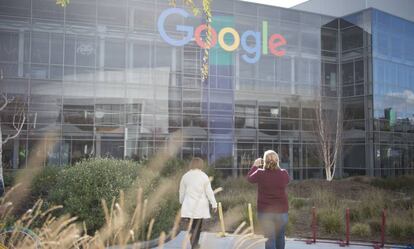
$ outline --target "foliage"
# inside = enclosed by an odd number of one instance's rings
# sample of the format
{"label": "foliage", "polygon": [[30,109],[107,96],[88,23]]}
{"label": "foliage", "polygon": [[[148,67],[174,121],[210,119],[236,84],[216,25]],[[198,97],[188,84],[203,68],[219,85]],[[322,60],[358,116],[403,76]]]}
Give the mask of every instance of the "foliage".
{"label": "foliage", "polygon": [[362,216],[360,210],[361,209],[355,208],[350,208],[349,217],[350,215],[350,221],[353,222],[360,222],[362,218]]}
{"label": "foliage", "polygon": [[414,191],[414,176],[412,175],[409,175],[405,176],[396,177],[382,178],[376,178],[371,181],[371,185],[380,188],[390,190],[395,190],[393,191],[399,190]]}
{"label": "foliage", "polygon": [[6,188],[12,186],[13,183],[16,176],[16,171],[4,171],[3,175],[4,179],[4,183]]}
{"label": "foliage", "polygon": [[181,206],[176,195],[172,195],[167,198],[167,199],[160,202],[153,214],[153,216],[155,220],[154,225],[152,230],[152,234],[154,234],[154,237],[159,235],[162,231],[168,231],[172,228],[174,223],[174,219]]}
{"label": "foliage", "polygon": [[104,214],[101,205],[101,199],[105,200],[110,204],[114,198],[119,196],[120,190],[129,188],[133,182],[137,178],[138,170],[138,165],[130,161],[125,161],[105,158],[107,159],[96,158],[82,161],[71,167],[66,168],[61,171],[57,178],[57,183],[55,188],[51,189],[47,199],[53,203],[65,206],[62,212],[77,216],[81,221],[85,221],[88,230],[94,231],[100,228],[104,223]]}
{"label": "foliage", "polygon": [[303,198],[296,197],[293,197],[289,198],[289,205],[295,209],[300,209],[308,205],[309,201],[307,199]]}
{"label": "foliage", "polygon": [[298,219],[298,215],[296,210],[295,209],[291,209],[289,212],[288,223],[286,227],[286,233],[288,236],[292,236],[296,233],[295,232],[294,228],[296,224]]}
{"label": "foliage", "polygon": [[394,221],[392,221],[388,224],[387,229],[387,230],[390,236],[396,239],[402,238],[404,234],[404,229],[402,224],[398,222]]}
{"label": "foliage", "polygon": [[366,237],[370,235],[371,234],[371,230],[369,225],[367,224],[359,223],[355,223],[357,224],[352,225],[351,230],[352,231],[350,231],[352,235],[356,235],[362,237]]}
{"label": "foliage", "polygon": [[368,224],[372,233],[374,234],[378,234],[382,231],[381,230],[382,225],[381,220],[377,219],[372,219],[374,220],[370,220],[369,219]]}
{"label": "foliage", "polygon": [[188,162],[182,160],[176,159],[171,159],[167,161],[163,167],[160,172],[160,176],[163,177],[170,177],[177,174],[181,174],[185,172],[187,170],[188,166]]}
{"label": "foliage", "polygon": [[318,220],[321,227],[324,231],[325,232],[329,234],[338,234],[342,231],[343,227],[342,222],[343,224],[343,216],[340,210],[336,209],[330,209],[332,210],[327,209],[329,210],[322,210],[322,211],[318,213]]}
{"label": "foliage", "polygon": [[387,225],[387,231],[390,236],[395,239],[409,238],[413,239],[414,237],[414,223],[410,221],[406,215],[407,214],[400,214],[398,215],[392,215],[389,220],[389,222]]}
{"label": "foliage", "polygon": [[412,223],[406,223],[404,229],[404,234],[406,238],[414,238],[414,224]]}
{"label": "foliage", "polygon": [[317,188],[312,192],[311,197],[314,206],[319,207],[330,208],[334,209],[335,208],[339,205],[339,201],[336,195],[331,191],[326,190],[322,188]]}
{"label": "foliage", "polygon": [[37,200],[37,199],[42,198],[47,198],[49,194],[49,192],[55,188],[58,182],[58,178],[59,174],[64,168],[65,167],[48,166],[44,168],[43,168],[41,172],[34,178],[31,187],[31,197]]}
{"label": "foliage", "polygon": [[70,0],[56,0],[56,4],[61,6],[62,7],[66,7],[70,2]]}

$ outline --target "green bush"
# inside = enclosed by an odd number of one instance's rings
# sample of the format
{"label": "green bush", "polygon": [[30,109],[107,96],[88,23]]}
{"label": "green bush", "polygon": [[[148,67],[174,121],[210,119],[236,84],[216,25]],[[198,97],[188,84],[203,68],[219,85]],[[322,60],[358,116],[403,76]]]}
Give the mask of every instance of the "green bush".
{"label": "green bush", "polygon": [[329,234],[337,234],[341,232],[343,227],[342,225],[343,221],[343,216],[340,211],[340,210],[336,209],[333,209],[329,210],[325,210],[318,213],[318,218],[319,224],[324,231]]}
{"label": "green bush", "polygon": [[358,222],[362,221],[362,215],[360,209],[356,208],[350,208],[349,217],[350,215],[350,221],[353,222]]}
{"label": "green bush", "polygon": [[298,218],[298,214],[296,210],[290,209],[288,215],[289,215],[288,219],[288,223],[286,227],[286,233],[289,237],[290,236],[294,235],[295,229],[294,231],[295,223],[296,225]]}
{"label": "green bush", "polygon": [[152,238],[156,237],[163,231],[167,233],[172,229],[176,215],[181,206],[178,200],[178,197],[174,196],[171,196],[165,200],[160,203],[158,207],[150,218],[154,218],[155,220],[152,232]]}
{"label": "green bush", "polygon": [[390,203],[393,207],[403,209],[407,209],[407,210],[413,207],[414,207],[414,200],[412,199],[397,199]]}
{"label": "green bush", "polygon": [[371,219],[368,223],[371,231],[372,233],[376,233],[377,234],[381,232],[381,228],[382,224],[380,220],[376,219],[372,220]]}
{"label": "green bush", "polygon": [[412,174],[411,176],[407,175],[407,176],[392,177],[386,178],[378,178],[374,179],[371,183],[373,186],[385,189],[392,190],[406,190],[413,191],[414,189],[414,177]]}
{"label": "green bush", "polygon": [[292,197],[293,198],[289,198],[290,206],[291,206],[295,209],[300,209],[308,205],[308,200],[304,198]]}
{"label": "green bush", "polygon": [[50,166],[46,166],[48,167],[43,168],[39,174],[35,176],[32,182],[31,189],[31,196],[36,200],[40,198],[45,200],[48,196],[50,191],[55,188],[58,182],[58,178],[59,174],[64,168],[65,167]]}
{"label": "green bush", "polygon": [[353,235],[359,236],[362,237],[366,237],[371,235],[371,230],[369,225],[367,224],[359,223],[355,223],[357,224],[352,225],[350,233]]}
{"label": "green bush", "polygon": [[414,224],[412,223],[407,223],[404,228],[404,236],[407,238],[414,238]]}
{"label": "green bush", "polygon": [[161,170],[160,175],[160,176],[165,177],[169,177],[177,174],[182,173],[186,171],[188,167],[188,162],[181,160],[175,159],[171,159],[167,161]]}
{"label": "green bush", "polygon": [[389,235],[393,238],[395,239],[399,239],[403,237],[404,237],[404,226],[400,222],[392,221],[387,225],[387,230]]}
{"label": "green bush", "polygon": [[379,217],[381,217],[381,213],[383,209],[390,205],[391,201],[387,199],[387,195],[384,191],[378,190],[368,190],[370,191],[366,191],[361,195],[364,196],[364,197],[357,207],[359,210],[359,214],[360,212],[361,219],[369,219]]}
{"label": "green bush", "polygon": [[16,171],[12,171],[6,170],[3,172],[3,178],[5,187],[7,188],[12,186],[14,182],[14,180],[16,176]]}
{"label": "green bush", "polygon": [[88,231],[92,232],[100,228],[104,223],[104,217],[103,210],[101,206],[101,199],[105,199],[109,203],[118,196],[121,190],[130,187],[138,175],[138,165],[130,161],[119,160],[104,158],[106,159],[97,158],[82,161],[71,167],[66,168],[61,171],[57,178],[57,183],[54,189],[50,190],[48,198],[52,203],[61,204],[64,206],[62,212],[71,214],[78,217],[80,221],[85,221]]}
{"label": "green bush", "polygon": [[317,207],[323,207],[327,209],[334,209],[338,207],[339,205],[339,199],[335,194],[334,192],[320,188],[318,188],[311,192],[311,198],[314,206]]}

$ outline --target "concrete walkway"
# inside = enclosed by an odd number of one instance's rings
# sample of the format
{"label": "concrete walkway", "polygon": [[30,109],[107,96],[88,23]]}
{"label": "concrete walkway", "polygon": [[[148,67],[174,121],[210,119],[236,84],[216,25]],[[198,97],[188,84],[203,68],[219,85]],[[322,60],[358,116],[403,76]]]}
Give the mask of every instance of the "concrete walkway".
{"label": "concrete walkway", "polygon": [[[201,249],[264,249],[264,241],[263,237],[255,236],[253,237],[243,238],[240,236],[229,236],[222,238],[218,237],[216,234],[204,232],[201,235],[200,241]],[[287,239],[285,249],[336,249],[343,248],[335,241],[321,241],[315,244],[307,245],[304,241],[300,241],[295,239]],[[180,232],[176,238],[166,243],[163,247],[163,249],[183,249],[185,234],[185,232]],[[353,245],[344,248],[353,249],[364,249],[373,248],[373,246],[369,244],[365,245],[358,245],[351,243]],[[386,246],[385,248],[397,248],[401,249],[406,247],[398,246],[394,247],[390,246]],[[186,249],[191,249],[189,243],[185,243],[187,244]],[[155,249],[160,247],[154,247]]]}

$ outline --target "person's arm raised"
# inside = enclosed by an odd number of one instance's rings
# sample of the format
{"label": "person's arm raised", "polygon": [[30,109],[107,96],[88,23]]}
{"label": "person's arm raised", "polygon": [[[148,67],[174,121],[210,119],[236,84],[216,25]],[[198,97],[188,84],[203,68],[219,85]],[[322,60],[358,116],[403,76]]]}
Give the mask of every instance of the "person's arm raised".
{"label": "person's arm raised", "polygon": [[263,161],[262,158],[257,158],[259,159],[256,159],[251,169],[250,170],[247,175],[247,180],[252,183],[257,183],[258,181],[259,174],[257,173],[260,171],[264,171],[262,161]]}

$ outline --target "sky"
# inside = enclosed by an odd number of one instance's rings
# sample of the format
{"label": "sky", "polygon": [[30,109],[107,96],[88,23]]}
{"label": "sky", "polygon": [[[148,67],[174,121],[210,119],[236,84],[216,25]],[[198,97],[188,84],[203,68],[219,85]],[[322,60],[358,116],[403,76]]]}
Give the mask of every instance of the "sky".
{"label": "sky", "polygon": [[307,0],[243,0],[241,1],[257,3],[262,4],[276,6],[280,7],[289,8],[304,2],[309,1]]}

